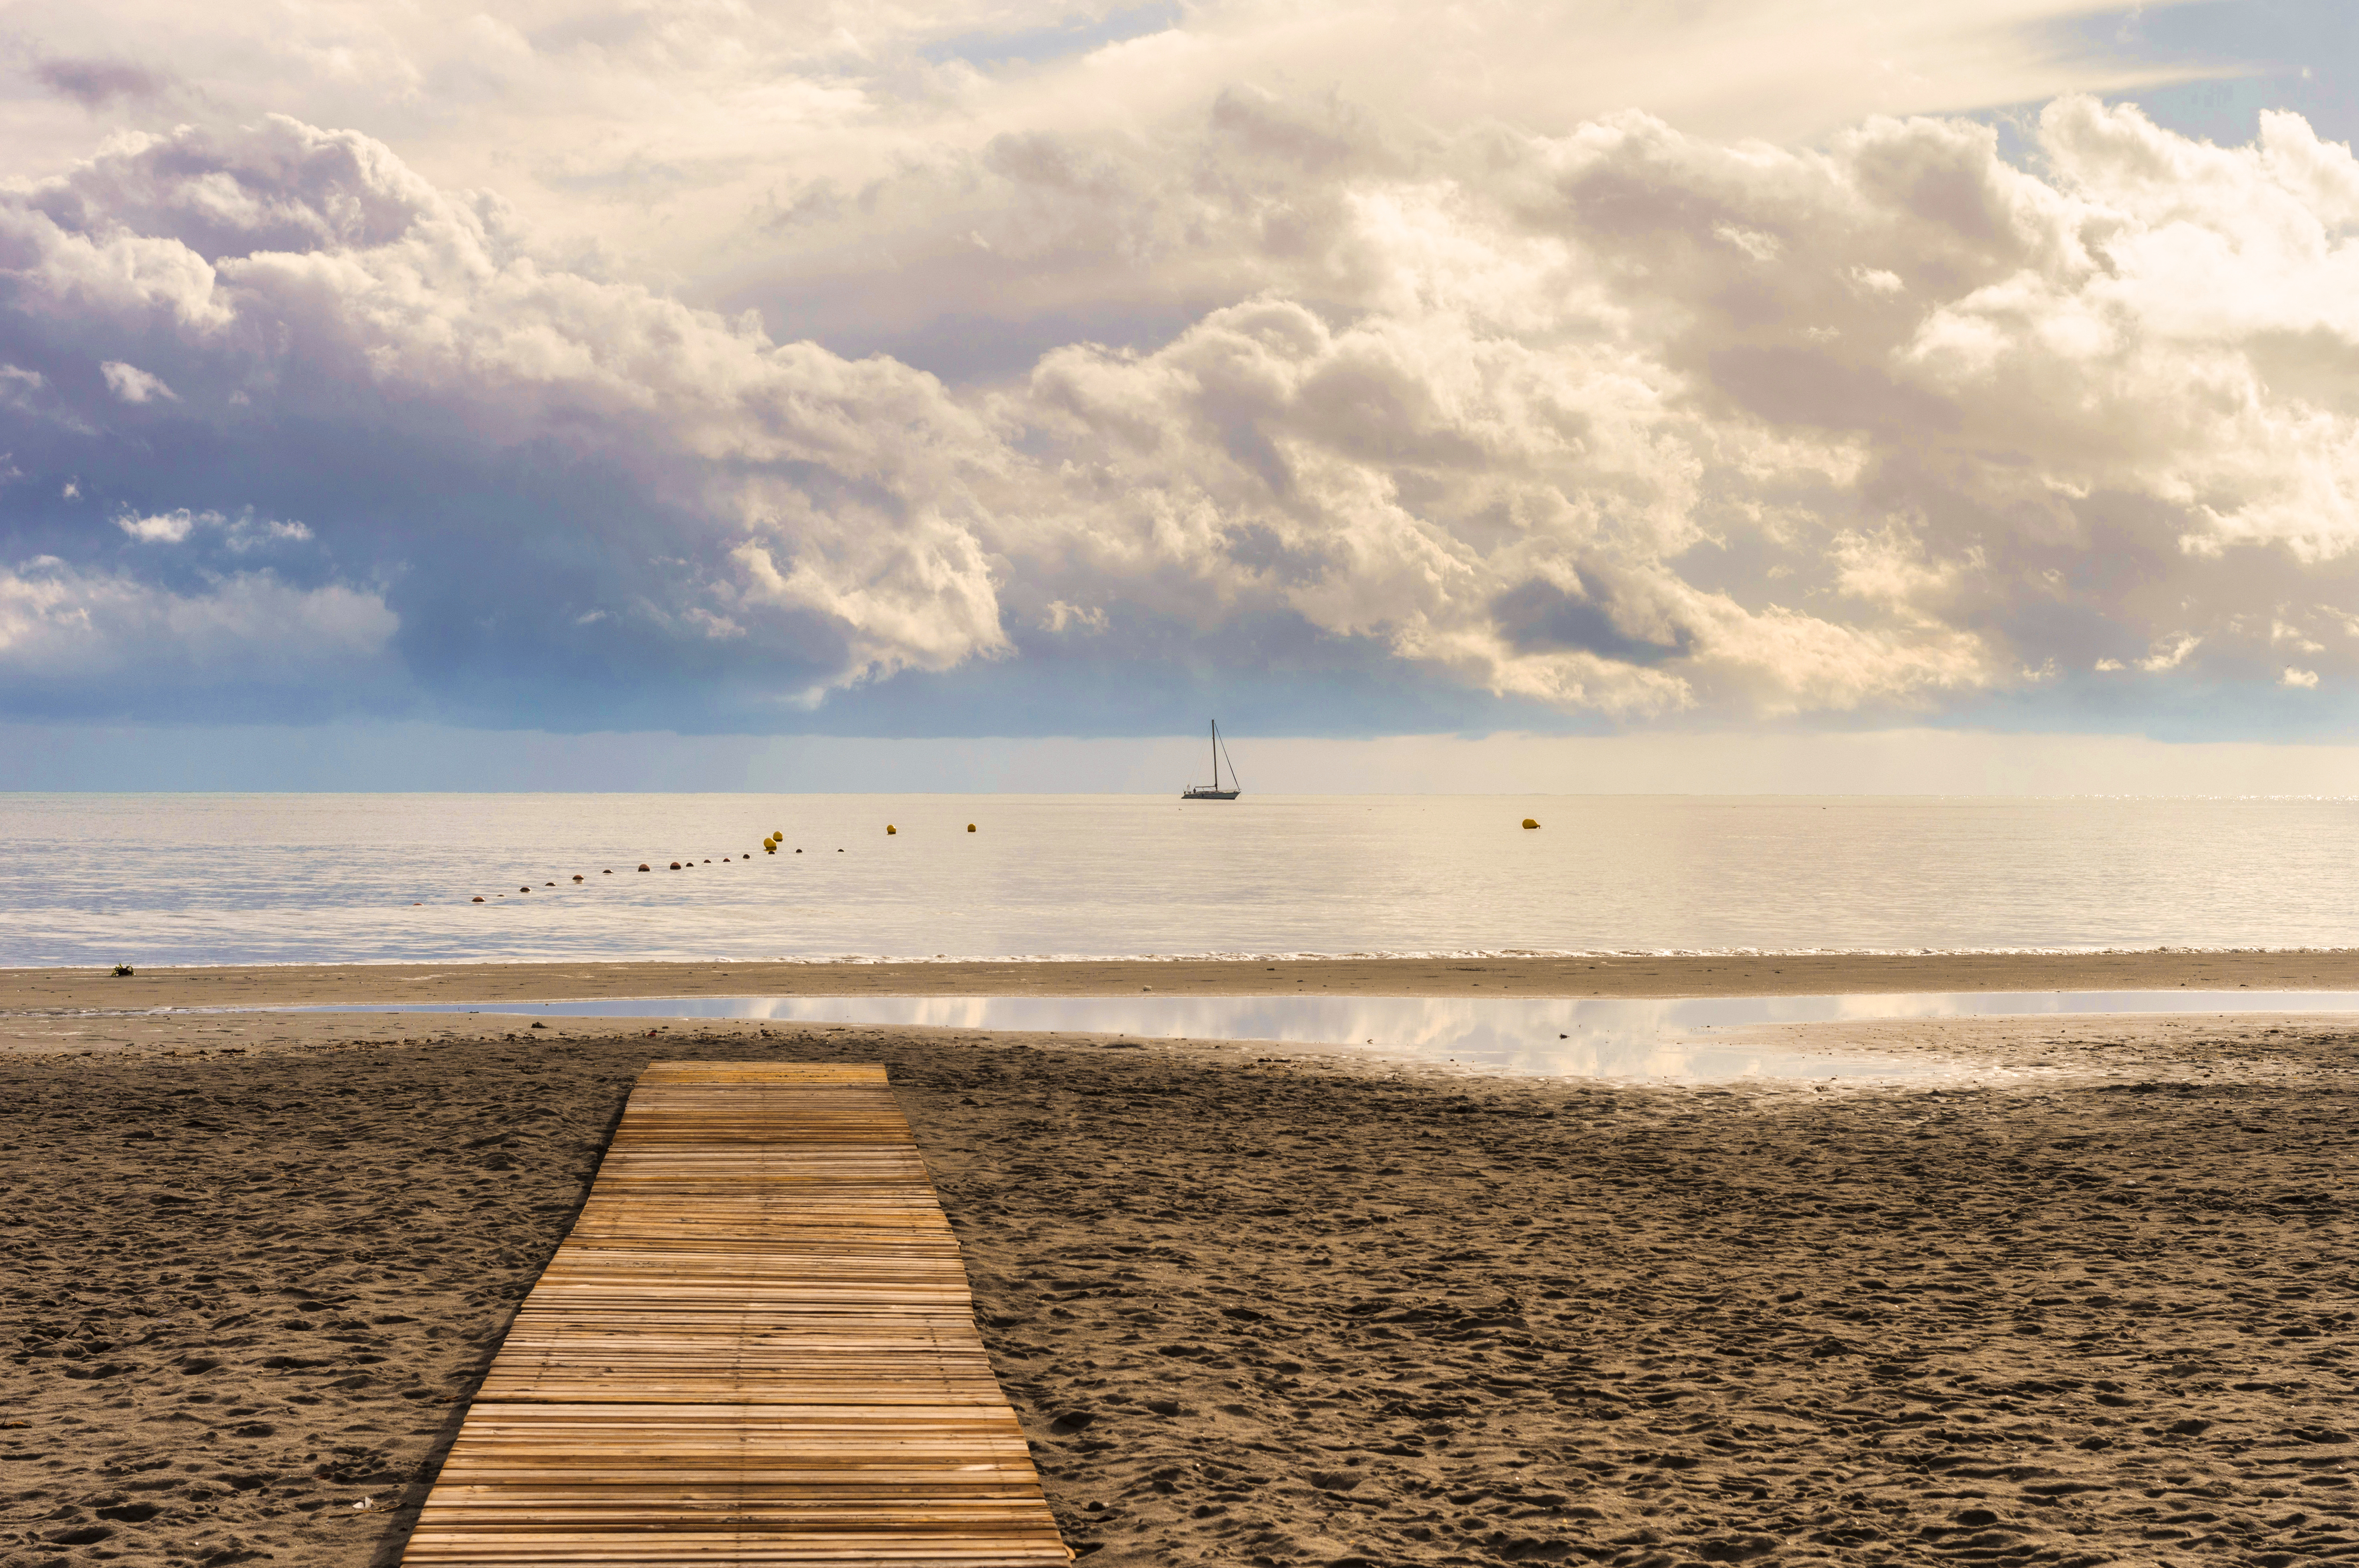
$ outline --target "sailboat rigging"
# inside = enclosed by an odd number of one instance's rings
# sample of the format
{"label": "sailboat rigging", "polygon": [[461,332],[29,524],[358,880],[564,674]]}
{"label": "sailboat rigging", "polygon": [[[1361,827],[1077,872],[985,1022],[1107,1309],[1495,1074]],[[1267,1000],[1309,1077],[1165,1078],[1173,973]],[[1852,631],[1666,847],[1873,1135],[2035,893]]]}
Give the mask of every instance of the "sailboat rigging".
{"label": "sailboat rigging", "polygon": [[1232,760],[1229,764],[1230,787],[1225,789],[1221,786],[1221,764],[1226,755],[1225,747],[1218,735],[1217,720],[1212,720],[1211,727],[1213,771],[1211,785],[1189,785],[1183,791],[1182,799],[1227,801],[1236,799],[1242,792]]}

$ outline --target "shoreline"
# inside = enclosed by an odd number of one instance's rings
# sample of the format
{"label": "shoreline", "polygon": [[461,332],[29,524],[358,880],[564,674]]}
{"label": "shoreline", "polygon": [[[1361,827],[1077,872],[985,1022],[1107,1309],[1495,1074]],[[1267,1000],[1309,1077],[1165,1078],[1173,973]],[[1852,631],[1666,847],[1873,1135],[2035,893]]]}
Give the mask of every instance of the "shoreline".
{"label": "shoreline", "polygon": [[[0,1014],[0,1069],[12,1063],[190,1065],[311,1058],[393,1050],[426,1053],[524,1044],[560,1055],[591,1041],[645,1041],[656,1054],[689,1040],[737,1051],[788,1051],[799,1040],[823,1051],[857,1038],[889,1038],[917,1048],[956,1042],[1012,1050],[1115,1050],[1245,1070],[1271,1066],[1441,1086],[1514,1084],[1676,1096],[1933,1093],[2154,1082],[2267,1083],[2339,1066],[2316,1054],[2321,1041],[2359,1042],[2359,1013],[2286,1011],[1984,1015],[1771,1022],[1725,1026],[1687,1037],[1690,1044],[1741,1052],[1751,1046],[1854,1070],[1841,1078],[1746,1073],[1689,1078],[1527,1070],[1339,1041],[978,1027],[974,1024],[614,1015],[257,1011]],[[1891,1066],[1891,1074],[1858,1071],[1863,1058]],[[2289,1063],[2284,1048],[2299,1042],[2302,1060]]]}
{"label": "shoreline", "polygon": [[1701,955],[1511,958],[1348,958],[843,961],[570,961],[229,966],[145,968],[125,979],[99,968],[0,968],[0,1014],[368,1004],[374,1002],[486,1002],[733,995],[821,996],[1096,996],[1103,995],[1234,996],[1301,994],[1422,997],[1486,995],[1569,999],[1780,996],[1872,993],[2083,990],[2359,990],[2359,949],[2039,953]]}

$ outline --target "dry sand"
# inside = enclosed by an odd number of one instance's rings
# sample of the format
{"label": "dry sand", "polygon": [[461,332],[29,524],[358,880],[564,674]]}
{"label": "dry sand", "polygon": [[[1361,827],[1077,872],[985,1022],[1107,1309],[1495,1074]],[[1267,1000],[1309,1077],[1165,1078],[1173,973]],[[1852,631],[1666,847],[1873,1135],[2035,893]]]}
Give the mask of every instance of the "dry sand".
{"label": "dry sand", "polygon": [[2007,1090],[1667,1090],[1444,1076],[1299,1050],[875,1028],[398,1019],[213,1018],[68,1054],[0,1050],[7,1359],[0,1375],[0,1563],[389,1564],[508,1315],[567,1228],[633,1074],[651,1056],[883,1060],[963,1241],[994,1363],[1024,1420],[1067,1537],[1096,1564],[1703,1563],[2314,1563],[2359,1555],[2351,1424],[2353,1024],[2021,1020],[1981,1029],[1973,1048],[2051,1073]]}

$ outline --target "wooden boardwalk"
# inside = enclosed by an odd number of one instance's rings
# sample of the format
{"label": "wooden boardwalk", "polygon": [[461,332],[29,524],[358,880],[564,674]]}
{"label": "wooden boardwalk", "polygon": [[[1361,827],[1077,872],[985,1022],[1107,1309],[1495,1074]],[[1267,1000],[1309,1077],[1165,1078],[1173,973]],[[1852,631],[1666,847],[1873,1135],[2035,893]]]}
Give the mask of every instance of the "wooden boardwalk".
{"label": "wooden boardwalk", "polygon": [[640,1076],[580,1218],[525,1302],[466,1418],[408,1545],[405,1565],[833,1563],[1026,1568],[1069,1562],[1016,1422],[987,1364],[959,1249],[881,1066],[678,1062],[651,1064]]}

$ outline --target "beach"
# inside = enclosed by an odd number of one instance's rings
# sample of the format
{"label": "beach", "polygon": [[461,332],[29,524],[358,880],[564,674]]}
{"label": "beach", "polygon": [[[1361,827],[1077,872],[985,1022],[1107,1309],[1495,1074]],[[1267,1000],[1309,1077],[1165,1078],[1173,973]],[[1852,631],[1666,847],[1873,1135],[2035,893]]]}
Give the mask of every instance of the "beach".
{"label": "beach", "polygon": [[2359,949],[2223,951],[2168,949],[2124,952],[1588,956],[1544,957],[991,960],[838,962],[558,962],[154,967],[120,979],[103,968],[0,968],[0,1016],[82,1009],[234,1008],[739,995],[1093,996],[1157,992],[1210,996],[1283,994],[1304,990],[1377,996],[1710,997],[1886,992],[2190,989],[2359,989]]}
{"label": "beach", "polygon": [[[1101,1564],[1833,1562],[2312,1563],[2352,1551],[2358,1450],[2348,1429],[2354,1026],[2332,1019],[1978,1020],[1940,1025],[1949,1050],[2039,1071],[1994,1087],[1658,1087],[1461,1076],[1343,1053],[1244,1044],[814,1025],[374,1014],[35,1015],[114,980],[11,974],[0,1076],[11,1350],[0,1378],[0,1563],[390,1564],[509,1315],[567,1228],[634,1075],[649,1059],[741,1056],[885,1062],[963,1248],[994,1367],[1022,1418],[1068,1542]],[[2060,963],[2082,983],[2334,984],[2342,956],[2205,954],[1868,966],[1909,989],[2028,989]],[[310,996],[333,976],[150,975],[158,994]],[[1635,960],[1619,983],[1695,985],[1697,961]],[[576,965],[526,978],[503,981],[639,983]],[[428,981],[489,1000],[490,969]],[[1306,967],[1288,979],[1338,984],[1348,966]],[[715,989],[766,990],[716,965]],[[1473,979],[1545,983],[1526,968]]]}

